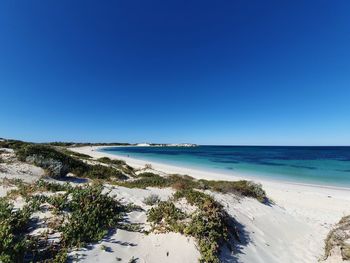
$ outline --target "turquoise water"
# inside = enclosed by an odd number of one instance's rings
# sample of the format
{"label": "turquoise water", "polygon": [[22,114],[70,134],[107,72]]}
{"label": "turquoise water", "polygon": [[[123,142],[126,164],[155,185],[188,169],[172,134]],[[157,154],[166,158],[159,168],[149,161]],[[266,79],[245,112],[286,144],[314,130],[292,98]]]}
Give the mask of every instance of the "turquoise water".
{"label": "turquoise water", "polygon": [[232,146],[200,146],[196,147],[118,147],[101,149],[101,151],[143,160],[163,163],[167,164],[212,171],[228,174],[235,174],[248,175],[261,178],[272,179],[300,183],[307,183],[334,186],[350,187],[350,147],[274,147]]}

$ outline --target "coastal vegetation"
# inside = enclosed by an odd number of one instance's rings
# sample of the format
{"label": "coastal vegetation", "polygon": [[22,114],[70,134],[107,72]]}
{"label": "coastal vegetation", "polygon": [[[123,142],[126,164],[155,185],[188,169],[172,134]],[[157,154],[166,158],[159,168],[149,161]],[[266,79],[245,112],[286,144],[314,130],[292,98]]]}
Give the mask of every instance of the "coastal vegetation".
{"label": "coastal vegetation", "polygon": [[[121,160],[113,160],[107,157],[96,159],[100,164],[91,165],[86,162],[89,156],[84,154],[73,154],[68,150],[46,145],[34,144],[18,141],[1,141],[6,147],[14,147],[18,159],[26,162],[30,162],[46,170],[49,176],[56,178],[60,178],[64,177],[69,173],[82,177],[92,178],[90,179],[116,180],[115,184],[131,188],[160,187],[158,188],[171,187],[177,190],[186,189],[191,189],[210,190],[223,193],[231,193],[255,198],[261,202],[266,202],[266,194],[261,185],[253,182],[244,180],[236,181],[226,181],[198,180],[186,175],[176,175],[162,176],[150,172],[146,172],[136,175],[134,169]],[[135,180],[127,180],[128,176],[135,177]]]}
{"label": "coastal vegetation", "polygon": [[216,192],[225,193],[230,193],[254,198],[262,202],[268,201],[267,200],[266,194],[261,185],[253,182],[244,180],[236,181],[215,181],[200,179],[202,180],[197,180],[189,176],[185,175],[176,175],[162,176],[152,173],[148,172],[139,174],[135,180],[130,181],[118,182],[114,182],[117,184],[125,187],[134,188],[158,187],[160,188],[171,187],[177,190],[190,189],[207,190],[211,190]]}
{"label": "coastal vegetation", "polygon": [[[198,180],[187,175],[181,175],[175,174],[162,176],[153,172],[151,165],[145,169],[136,169],[128,165],[124,161],[111,159],[107,157],[95,159],[88,155],[73,152],[60,144],[35,144],[17,141],[1,141],[1,147],[12,148],[18,161],[34,165],[43,168],[48,176],[59,181],[49,181],[45,178],[29,183],[16,179],[3,179],[2,184],[11,187],[6,196],[0,200],[0,262],[66,262],[69,257],[69,252],[74,248],[84,247],[91,242],[97,242],[107,235],[109,230],[118,228],[130,231],[145,233],[141,224],[125,221],[126,214],[135,211],[146,213],[148,222],[152,225],[151,231],[158,232],[177,232],[195,239],[201,256],[200,262],[215,263],[220,261],[220,254],[223,247],[231,248],[232,240],[239,241],[239,234],[235,226],[235,222],[211,194],[214,193],[231,194],[244,197],[250,197],[264,203],[267,199],[266,194],[261,185],[248,181],[222,181]],[[162,201],[158,195],[151,194],[140,201],[149,206],[144,212],[144,207],[139,207],[132,203],[126,205],[110,194],[110,190],[119,186],[143,189],[148,187],[163,188],[171,188],[174,193],[168,201]],[[44,222],[40,222],[45,226],[42,230],[33,235],[34,214],[51,212],[50,218]],[[81,184],[62,183],[69,173],[73,176],[90,179]],[[24,207],[16,210],[12,204],[19,198],[23,199]],[[179,207],[179,202],[184,202],[186,206],[194,208],[189,210]],[[58,238],[51,238],[58,233]]]}
{"label": "coastal vegetation", "polygon": [[0,198],[0,262],[8,263],[13,262],[21,262],[28,246],[28,241],[26,235],[30,214],[30,210],[28,205],[21,209],[15,210],[12,204],[8,202],[5,198]]}
{"label": "coastal vegetation", "polygon": [[[225,244],[230,245],[229,239],[234,239],[239,240],[238,230],[236,230],[230,217],[221,205],[217,202],[208,194],[191,189],[186,189],[184,190],[180,190],[175,193],[173,199],[165,202],[160,202],[157,207],[150,209],[148,213],[148,221],[152,223],[154,229],[158,231],[167,231],[178,232],[195,238],[196,239],[201,256],[200,262],[215,263],[219,263],[220,248]],[[174,203],[181,198],[185,199],[189,204],[196,207],[196,209],[192,214],[187,214],[180,209],[176,207]]]}
{"label": "coastal vegetation", "polygon": [[[83,247],[89,243],[99,241],[107,234],[109,229],[117,226],[123,219],[124,215],[127,211],[134,210],[133,206],[122,206],[119,201],[107,193],[103,193],[103,186],[95,184],[74,187],[68,184],[62,184],[52,183],[41,180],[32,184],[28,184],[18,180],[7,180],[6,184],[12,184],[19,189],[10,191],[6,198],[0,199],[0,262],[20,262],[41,261],[66,262],[68,250],[75,247]],[[47,209],[52,212],[54,216],[46,227],[47,230],[42,232],[39,236],[35,236],[29,235],[30,230],[29,226],[33,224],[31,217],[34,212],[44,211]],[[21,209],[14,209],[10,202],[19,196],[25,199],[26,205]],[[60,237],[59,241],[50,241],[47,235],[48,231],[50,232],[59,233]]]}
{"label": "coastal vegetation", "polygon": [[340,251],[341,258],[343,261],[348,260],[350,260],[350,215],[346,216],[344,216],[338,223],[335,228],[331,230],[327,237],[325,241],[325,259],[327,259],[335,249],[339,249]]}
{"label": "coastal vegetation", "polygon": [[126,164],[127,163],[123,160],[113,159],[113,160],[107,157],[101,157],[103,158],[98,158],[97,161],[102,163],[110,165],[116,168],[121,170],[127,174],[131,176],[135,176],[135,169],[132,167]]}
{"label": "coastal vegetation", "polygon": [[60,178],[65,177],[68,173],[72,173],[77,176],[90,178],[93,179],[116,179],[123,180],[128,177],[121,171],[112,167],[100,165],[91,165],[78,158],[87,158],[84,156],[75,155],[70,155],[67,150],[63,151],[53,147],[45,145],[30,144],[28,145],[23,145],[15,150],[17,157],[20,161],[32,163],[46,170],[48,175],[54,178]]}
{"label": "coastal vegetation", "polygon": [[122,218],[122,212],[125,212],[125,208],[114,198],[102,193],[103,188],[101,185],[82,187],[73,188],[69,193],[71,197],[70,201],[67,194],[66,198],[63,202],[67,203],[67,209],[70,214],[68,222],[58,229],[64,234],[62,240],[63,246],[72,247],[79,247],[84,246],[88,243],[102,239],[107,233],[108,229],[117,225]]}
{"label": "coastal vegetation", "polygon": [[144,198],[143,203],[147,205],[152,206],[160,202],[160,200],[159,196],[155,194],[152,194]]}

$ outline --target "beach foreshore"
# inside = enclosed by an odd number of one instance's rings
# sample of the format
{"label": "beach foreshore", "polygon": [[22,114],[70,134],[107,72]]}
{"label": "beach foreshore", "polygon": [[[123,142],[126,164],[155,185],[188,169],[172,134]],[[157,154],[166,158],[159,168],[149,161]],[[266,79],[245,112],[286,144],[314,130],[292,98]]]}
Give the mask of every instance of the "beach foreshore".
{"label": "beach foreshore", "polygon": [[[316,262],[322,258],[324,247],[324,240],[332,227],[345,215],[350,215],[350,189],[343,188],[298,184],[254,178],[256,182],[261,183],[273,205],[264,207],[248,199],[243,201],[237,206],[232,207],[229,199],[225,198],[219,201],[227,205],[228,210],[232,209],[231,214],[245,227],[250,241],[244,246],[238,262],[277,262],[281,260],[285,262]],[[103,146],[87,146],[72,148],[70,150],[89,155],[95,158],[106,157],[123,160],[135,168],[143,168],[146,164],[150,164],[154,170],[169,174],[185,174],[198,179],[221,180],[231,180],[250,179],[239,174],[231,175],[202,171],[132,158],[99,151]],[[326,262],[337,262],[330,257]],[[217,200],[224,197],[216,195]]]}

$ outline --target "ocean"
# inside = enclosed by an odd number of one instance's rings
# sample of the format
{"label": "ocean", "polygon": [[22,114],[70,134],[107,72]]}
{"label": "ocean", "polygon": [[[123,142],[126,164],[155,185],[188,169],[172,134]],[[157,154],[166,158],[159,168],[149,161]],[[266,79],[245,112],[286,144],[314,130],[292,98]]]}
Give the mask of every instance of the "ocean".
{"label": "ocean", "polygon": [[143,160],[196,169],[228,174],[239,174],[243,176],[266,179],[292,182],[297,183],[303,183],[333,186],[350,187],[350,147],[312,147],[272,146],[209,146],[187,147],[129,147],[123,147],[103,148],[101,151]]}

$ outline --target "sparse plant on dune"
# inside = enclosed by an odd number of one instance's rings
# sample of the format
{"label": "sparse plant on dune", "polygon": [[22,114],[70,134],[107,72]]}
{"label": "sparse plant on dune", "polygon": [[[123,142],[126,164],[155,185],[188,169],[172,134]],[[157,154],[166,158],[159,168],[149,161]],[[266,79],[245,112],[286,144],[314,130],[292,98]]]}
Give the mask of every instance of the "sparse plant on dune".
{"label": "sparse plant on dune", "polygon": [[144,198],[143,203],[145,203],[147,205],[152,206],[160,202],[160,199],[158,195],[152,194]]}
{"label": "sparse plant on dune", "polygon": [[145,170],[149,169],[153,169],[152,165],[150,164],[145,164],[144,169]]}
{"label": "sparse plant on dune", "polygon": [[325,257],[323,258],[327,259],[331,254],[333,249],[337,249],[336,248],[340,250],[342,260],[350,260],[350,243],[349,245],[350,239],[350,216],[344,216],[339,222],[334,229],[331,230],[327,237],[325,241]]}
{"label": "sparse plant on dune", "polygon": [[178,232],[182,233],[185,225],[180,221],[186,219],[186,214],[174,205],[174,203],[170,201],[159,202],[158,206],[150,209],[148,212],[148,216],[147,220],[153,224],[153,226],[159,230],[165,231],[169,231]]}

